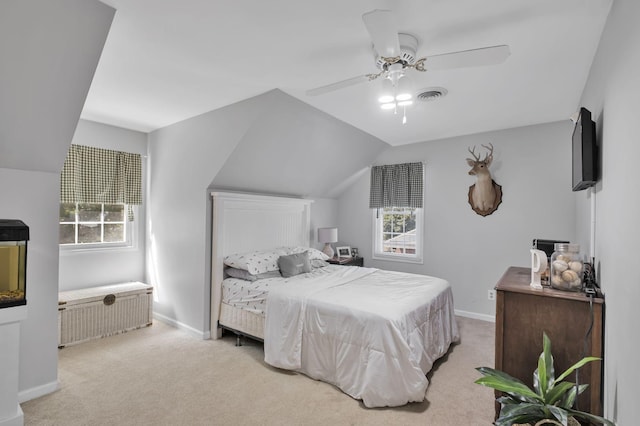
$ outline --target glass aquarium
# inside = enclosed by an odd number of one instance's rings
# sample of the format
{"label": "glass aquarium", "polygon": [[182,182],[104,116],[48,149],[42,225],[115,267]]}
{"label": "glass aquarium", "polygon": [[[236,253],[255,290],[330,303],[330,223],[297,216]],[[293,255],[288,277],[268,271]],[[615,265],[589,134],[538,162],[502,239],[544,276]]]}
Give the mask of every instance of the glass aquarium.
{"label": "glass aquarium", "polygon": [[26,304],[26,270],[27,242],[29,238],[29,228],[22,221],[16,220],[12,220],[0,219],[0,308],[4,308]]}

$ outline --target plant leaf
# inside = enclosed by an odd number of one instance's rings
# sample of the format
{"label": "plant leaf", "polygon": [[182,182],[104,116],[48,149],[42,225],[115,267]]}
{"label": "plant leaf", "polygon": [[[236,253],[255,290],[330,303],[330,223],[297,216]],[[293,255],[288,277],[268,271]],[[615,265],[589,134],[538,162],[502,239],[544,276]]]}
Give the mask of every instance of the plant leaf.
{"label": "plant leaf", "polygon": [[516,380],[507,380],[498,376],[487,376],[479,378],[475,382],[476,384],[480,384],[513,395],[520,396],[527,400],[542,402],[542,399],[532,390],[521,382]]}
{"label": "plant leaf", "polygon": [[576,392],[575,384],[572,385],[568,392],[564,396],[562,400],[558,405],[562,407],[567,409],[572,408],[578,395],[582,393],[588,386],[588,384],[579,385]]}
{"label": "plant leaf", "polygon": [[567,412],[574,417],[589,421],[592,423],[597,423],[609,426],[615,426],[614,423],[602,417],[598,416],[588,413],[576,410],[568,409]]}
{"label": "plant leaf", "polygon": [[518,382],[522,383],[521,381],[515,378],[507,373],[488,367],[477,367],[476,370],[478,371],[482,374],[486,376],[498,376],[508,380],[518,381]]}
{"label": "plant leaf", "polygon": [[[545,403],[549,405],[554,405],[558,401],[563,399],[572,389],[575,394],[575,384],[570,382],[562,382],[557,384],[549,391],[545,397]],[[566,406],[562,405],[563,408],[571,408],[572,405]]]}
{"label": "plant leaf", "polygon": [[540,420],[550,417],[550,413],[545,412],[544,405],[537,403],[523,403],[515,405],[502,406],[499,417],[496,421],[496,425],[503,425],[510,426],[516,423],[534,423]]}
{"label": "plant leaf", "polygon": [[538,364],[537,368],[534,373],[534,383],[536,383],[537,390],[544,400],[549,384],[548,381],[548,373],[547,366],[551,366],[553,362],[550,355],[550,348],[551,344],[546,332],[543,332],[543,351],[540,355],[538,359]]}
{"label": "plant leaf", "polygon": [[551,405],[547,405],[547,407],[554,417],[564,425],[567,425],[568,419],[568,413],[565,409],[555,406]]}
{"label": "plant leaf", "polygon": [[487,367],[479,367],[475,369],[485,376],[476,380],[475,383],[484,385],[509,394],[515,399],[519,400],[521,402],[541,402],[543,401],[538,394],[533,391],[520,380],[504,372]]}
{"label": "plant leaf", "polygon": [[503,394],[495,400],[502,405],[519,404],[524,403],[522,402],[527,402],[525,399],[508,394]]}
{"label": "plant leaf", "polygon": [[558,377],[555,381],[556,382],[562,381],[565,378],[575,370],[581,367],[590,362],[602,360],[598,357],[585,357],[570,367]]}

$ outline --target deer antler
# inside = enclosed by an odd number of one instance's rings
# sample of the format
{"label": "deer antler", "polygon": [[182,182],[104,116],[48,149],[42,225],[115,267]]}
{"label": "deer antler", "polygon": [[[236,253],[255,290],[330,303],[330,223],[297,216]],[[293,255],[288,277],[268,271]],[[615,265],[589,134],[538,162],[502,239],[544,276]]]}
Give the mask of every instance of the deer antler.
{"label": "deer antler", "polygon": [[494,149],[492,144],[490,143],[488,144],[491,146],[487,146],[483,144],[481,146],[488,150],[489,152],[489,153],[485,155],[485,157],[483,161],[485,161],[490,157],[492,157],[493,149]]}
{"label": "deer antler", "polygon": [[476,162],[481,160],[480,159],[479,156],[475,154],[475,147],[474,145],[473,150],[470,148],[468,148],[468,150],[474,158]]}

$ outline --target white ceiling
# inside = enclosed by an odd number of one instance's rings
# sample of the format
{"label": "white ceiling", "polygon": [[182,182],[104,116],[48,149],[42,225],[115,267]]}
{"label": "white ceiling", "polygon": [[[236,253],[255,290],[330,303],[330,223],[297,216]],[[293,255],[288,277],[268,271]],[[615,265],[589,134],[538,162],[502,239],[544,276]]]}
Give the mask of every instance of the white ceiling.
{"label": "white ceiling", "polygon": [[[233,0],[102,0],[118,9],[82,113],[82,118],[146,132],[258,95],[276,88],[393,145],[405,144],[566,119],[576,111],[612,0],[405,0],[387,1],[359,0]],[[511,56],[500,65],[420,73],[410,69],[415,92],[428,87],[445,87],[449,94],[435,101],[417,103],[407,113],[407,124],[401,124],[401,117],[380,109],[376,102],[380,79],[314,97],[306,96],[306,90],[376,71],[371,43],[361,15],[373,9],[393,9],[401,32],[411,33],[419,39],[418,57],[503,44],[510,45]]]}

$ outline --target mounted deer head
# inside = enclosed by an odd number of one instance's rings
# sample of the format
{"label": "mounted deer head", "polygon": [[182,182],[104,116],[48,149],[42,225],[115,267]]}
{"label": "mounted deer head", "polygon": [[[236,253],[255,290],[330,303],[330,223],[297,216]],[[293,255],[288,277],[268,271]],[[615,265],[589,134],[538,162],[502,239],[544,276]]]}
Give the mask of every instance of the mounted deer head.
{"label": "mounted deer head", "polygon": [[466,160],[471,169],[468,173],[476,177],[476,183],[469,187],[469,202],[473,210],[480,215],[485,216],[493,213],[501,202],[502,193],[501,188],[492,178],[489,169],[493,159],[493,145],[489,143],[489,146],[483,145],[481,146],[488,150],[483,160],[475,152],[475,147],[468,149],[474,159],[468,158]]}

